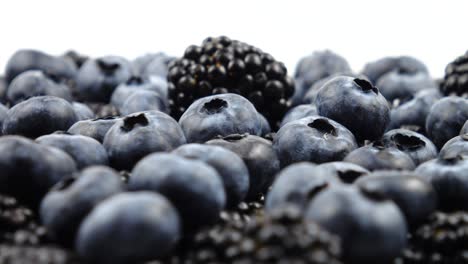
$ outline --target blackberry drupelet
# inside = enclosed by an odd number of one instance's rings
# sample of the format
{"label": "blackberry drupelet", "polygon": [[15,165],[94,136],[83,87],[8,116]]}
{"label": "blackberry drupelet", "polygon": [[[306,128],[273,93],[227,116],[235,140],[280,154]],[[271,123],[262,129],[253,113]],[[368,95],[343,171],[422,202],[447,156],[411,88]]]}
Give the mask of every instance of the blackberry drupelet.
{"label": "blackberry drupelet", "polygon": [[440,85],[441,92],[445,95],[453,95],[453,94],[464,97],[468,97],[468,50],[465,54],[457,58],[452,62],[447,65],[445,71],[445,76],[441,86]]}
{"label": "blackberry drupelet", "polygon": [[277,128],[281,119],[290,106],[290,98],[294,92],[294,84],[292,79],[287,76],[287,70],[284,64],[275,60],[271,55],[251,45],[222,36],[215,38],[208,38],[204,40],[201,46],[192,45],[186,49],[183,57],[170,63],[168,77],[170,97],[171,114],[178,119],[191,103],[197,99],[209,95],[223,93],[237,93],[247,98],[254,104],[258,111],[266,117],[272,127]]}
{"label": "blackberry drupelet", "polygon": [[80,264],[79,260],[71,253],[63,249],[52,246],[31,247],[29,246],[14,246],[1,244],[0,247],[0,263],[5,264]]}
{"label": "blackberry drupelet", "polygon": [[44,228],[36,222],[35,216],[32,210],[22,205],[13,197],[4,195],[0,195],[0,243],[4,243],[18,245],[37,245],[45,241],[46,237],[46,232]]}
{"label": "blackberry drupelet", "polygon": [[318,226],[310,222],[304,222],[300,212],[295,210],[286,210],[269,217],[257,217],[241,227],[237,221],[218,225],[212,228],[198,233],[195,237],[192,245],[184,259],[176,263],[241,263],[246,264],[255,263],[259,264],[268,263],[324,263],[332,264],[339,263],[340,243],[335,237],[324,231]]}
{"label": "blackberry drupelet", "polygon": [[468,263],[468,212],[445,213],[437,212],[431,216],[427,223],[421,226],[413,232],[410,241],[410,247],[403,253],[403,264],[420,264],[418,263],[430,264],[440,263],[447,264],[461,264]]}

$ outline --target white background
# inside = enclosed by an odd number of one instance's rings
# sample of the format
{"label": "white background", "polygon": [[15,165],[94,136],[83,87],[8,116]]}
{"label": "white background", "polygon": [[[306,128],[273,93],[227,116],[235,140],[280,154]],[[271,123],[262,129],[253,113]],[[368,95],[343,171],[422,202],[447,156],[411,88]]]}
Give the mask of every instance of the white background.
{"label": "white background", "polygon": [[347,58],[354,70],[359,71],[366,62],[388,55],[412,55],[424,61],[435,77],[441,77],[446,64],[468,49],[468,1],[328,1],[257,1],[253,0],[221,1],[181,1],[177,0],[155,1],[62,1],[32,1],[2,0],[0,4],[0,71],[10,55],[19,48],[34,48],[58,55],[72,47],[80,52],[94,56],[113,54],[131,58],[147,52],[164,51],[169,54],[179,56],[188,44],[198,44],[207,36],[226,35],[255,45],[284,61],[291,72],[299,58],[316,50],[328,48]]}

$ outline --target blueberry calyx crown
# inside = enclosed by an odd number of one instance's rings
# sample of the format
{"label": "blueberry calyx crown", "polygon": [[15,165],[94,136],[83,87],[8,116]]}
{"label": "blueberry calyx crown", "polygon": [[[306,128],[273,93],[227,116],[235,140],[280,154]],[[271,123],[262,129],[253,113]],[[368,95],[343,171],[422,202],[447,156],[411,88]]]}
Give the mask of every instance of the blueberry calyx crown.
{"label": "blueberry calyx crown", "polygon": [[419,138],[415,136],[408,136],[399,133],[392,136],[392,140],[394,141],[396,145],[399,150],[415,150],[423,147],[426,145],[424,141]]}
{"label": "blueberry calyx crown", "polygon": [[388,199],[388,198],[376,189],[374,189],[372,185],[366,185],[361,188],[361,193],[366,197],[371,200],[376,201],[384,201]]}
{"label": "blueberry calyx crown", "polygon": [[465,158],[461,155],[457,154],[448,153],[445,155],[440,157],[439,159],[443,164],[452,165],[456,164],[460,161],[464,159]]}
{"label": "blueberry calyx crown", "polygon": [[353,81],[362,91],[367,93],[368,92],[373,92],[376,94],[378,94],[379,90],[368,81],[363,79],[355,78]]}
{"label": "blueberry calyx crown", "polygon": [[106,62],[106,61],[98,58],[96,62],[100,70],[105,74],[110,75],[114,73],[120,66],[118,63],[108,62]]}
{"label": "blueberry calyx crown", "polygon": [[143,78],[140,76],[133,76],[129,78],[126,82],[127,85],[139,85],[143,83]]}
{"label": "blueberry calyx crown", "polygon": [[230,142],[233,142],[238,141],[242,139],[247,137],[249,135],[246,133],[244,134],[232,134],[224,137],[220,137],[220,139]]}
{"label": "blueberry calyx crown", "polygon": [[468,133],[464,133],[466,134],[461,135],[461,137],[464,141],[468,141]]}
{"label": "blueberry calyx crown", "polygon": [[308,127],[315,129],[321,133],[325,135],[327,134],[335,136],[337,136],[336,128],[325,119],[317,119],[308,124]]}
{"label": "blueberry calyx crown", "polygon": [[144,113],[143,113],[135,115],[126,117],[125,117],[123,121],[123,125],[121,126],[122,130],[127,131],[131,131],[134,127],[138,125],[141,126],[146,126],[150,123],[149,122],[147,118]]}
{"label": "blueberry calyx crown", "polygon": [[357,179],[363,175],[363,173],[358,171],[352,170],[338,170],[337,173],[339,178],[345,183],[351,184],[352,183]]}
{"label": "blueberry calyx crown", "polygon": [[220,113],[223,109],[227,107],[228,105],[227,101],[223,100],[224,99],[215,98],[203,104],[202,111],[210,115]]}

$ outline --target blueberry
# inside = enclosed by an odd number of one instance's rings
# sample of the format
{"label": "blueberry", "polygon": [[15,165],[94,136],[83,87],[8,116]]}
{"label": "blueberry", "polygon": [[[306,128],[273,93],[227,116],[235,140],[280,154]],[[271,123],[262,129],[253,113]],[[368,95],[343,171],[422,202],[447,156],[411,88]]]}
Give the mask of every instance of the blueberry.
{"label": "blueberry", "polygon": [[445,97],[434,104],[431,109],[426,121],[426,130],[429,136],[437,147],[440,148],[450,139],[458,135],[461,129],[468,118],[468,99],[464,99],[459,97],[452,96],[450,97]]}
{"label": "blueberry", "polygon": [[247,198],[249,200],[256,200],[260,195],[265,193],[273,181],[275,176],[280,170],[280,162],[277,155],[272,146],[272,142],[263,138],[257,136],[245,134],[234,134],[222,138],[210,140],[205,144],[220,146],[232,151],[241,157],[245,163],[249,171],[250,181],[250,186]]}
{"label": "blueberry", "polygon": [[72,105],[63,99],[51,96],[41,96],[31,98],[16,105],[9,110],[3,124],[3,134],[13,134],[22,135],[27,137],[34,138],[61,130],[66,130],[72,126],[78,120]]}
{"label": "blueberry", "polygon": [[395,148],[385,148],[381,146],[364,146],[353,151],[347,155],[344,159],[344,161],[356,164],[362,166],[370,171],[379,170],[412,170],[416,167],[413,161],[406,153],[399,150]]}
{"label": "blueberry", "polygon": [[72,96],[69,87],[64,84],[56,82],[50,78],[42,72],[37,70],[32,70],[24,72],[19,75],[14,79],[12,81],[8,87],[7,96],[8,101],[13,105],[28,99],[35,96],[40,96],[47,95],[59,97],[64,99],[68,101],[72,101]]}
{"label": "blueberry", "polygon": [[107,151],[109,156],[110,163],[114,168],[119,169],[131,170],[138,161],[145,156],[153,152],[159,152],[170,151],[185,143],[186,143],[184,135],[180,127],[176,121],[169,116],[161,112],[153,111],[155,112],[142,112],[129,115],[116,122],[108,131],[104,139],[103,144]]}
{"label": "blueberry", "polygon": [[[8,112],[8,108],[2,104],[0,102],[0,128],[4,127],[3,126],[3,123],[6,118],[7,118]],[[2,132],[0,132],[0,135],[2,135]]]}
{"label": "blueberry", "polygon": [[328,118],[317,116],[310,116],[298,120],[289,122],[279,130],[274,138],[273,146],[276,151],[281,162],[281,166],[284,167],[293,163],[303,161],[308,161],[316,163],[321,163],[333,161],[340,161],[349,153],[358,147],[355,139],[353,135],[347,128]]}
{"label": "blueberry", "polygon": [[23,72],[30,70],[40,70],[48,74],[51,74],[65,80],[70,80],[74,79],[76,72],[76,68],[72,63],[65,59],[58,57],[52,56],[36,50],[19,50],[10,58],[6,66],[5,73],[7,82],[9,83],[17,76]]}
{"label": "blueberry", "polygon": [[168,113],[168,106],[166,101],[159,93],[149,90],[140,90],[134,92],[126,99],[122,105],[118,110],[123,115],[127,115],[138,112],[154,110],[163,112]]}
{"label": "blueberry", "polygon": [[467,134],[468,132],[468,119],[463,126],[460,132],[460,135]]}
{"label": "blueberry", "polygon": [[0,176],[0,192],[13,195],[24,201],[24,202],[33,206],[37,206],[45,193],[55,184],[63,178],[70,175],[77,170],[75,163],[71,157],[60,149],[37,144],[33,141],[19,136],[5,136],[0,138],[0,171],[2,172]]}
{"label": "blueberry", "polygon": [[111,127],[121,119],[120,117],[109,116],[107,117],[99,118],[80,121],[76,122],[74,125],[69,128],[68,132],[72,134],[87,136],[95,139],[102,143],[105,135]]}
{"label": "blueberry", "polygon": [[337,184],[342,184],[340,179],[330,170],[313,164],[308,162],[299,162],[283,169],[278,175],[266,197],[265,209],[267,213],[272,213],[281,208],[284,208],[288,206],[295,206],[302,210],[306,207],[309,201],[315,194],[332,185]]}
{"label": "blueberry", "polygon": [[186,158],[199,160],[204,162],[213,167],[217,171],[223,182],[227,201],[227,207],[231,208],[236,206],[245,199],[246,196],[249,189],[249,173],[247,167],[241,158],[233,152],[224,148],[216,146],[196,144],[196,143],[184,145],[171,152]]}
{"label": "blueberry", "polygon": [[305,104],[315,104],[315,101],[319,90],[329,81],[335,78],[335,77],[344,76],[352,77],[360,79],[363,79],[370,82],[367,77],[361,74],[357,74],[350,72],[343,72],[345,73],[334,74],[319,80],[314,83],[307,91],[302,99],[302,103]]}
{"label": "blueberry", "polygon": [[407,171],[380,171],[378,172],[374,172],[357,180],[355,184],[362,190],[365,192],[384,197],[395,202],[404,214],[407,221],[408,225],[414,227],[424,222],[437,208],[437,196],[435,191],[431,184],[424,180],[415,173]]}
{"label": "blueberry", "polygon": [[324,85],[317,94],[316,103],[319,115],[327,117],[334,120],[348,128],[354,135],[359,142],[366,139],[371,140],[377,139],[383,134],[390,119],[388,103],[376,87],[366,80],[349,77],[336,77]]}
{"label": "blueberry", "polygon": [[420,131],[426,133],[425,129],[426,119],[428,115],[433,104],[441,98],[440,92],[436,89],[429,89],[418,92],[410,101],[403,102],[391,110],[390,115],[390,122],[387,128],[388,130],[397,128],[401,128],[405,127]]}
{"label": "blueberry", "polygon": [[261,136],[264,136],[270,133],[271,133],[271,128],[269,123],[267,119],[260,113],[258,113],[258,116],[260,120],[261,126]]}
{"label": "blueberry", "polygon": [[219,214],[225,207],[226,199],[222,181],[215,169],[203,162],[184,158],[178,155],[162,153],[156,153],[148,156],[141,160],[135,167],[129,180],[128,187],[130,191],[147,190],[154,191],[163,194],[173,203],[180,213],[183,220],[184,230],[192,231],[202,226],[213,224],[218,220]]}
{"label": "blueberry", "polygon": [[445,211],[468,210],[468,177],[467,173],[468,169],[468,160],[464,159],[459,156],[452,156],[449,152],[447,155],[425,162],[416,168],[415,172],[432,184],[437,193],[439,200],[439,209]]}
{"label": "blueberry", "polygon": [[386,57],[366,64],[362,72],[361,73],[368,77],[372,83],[377,83],[381,77],[390,72],[394,71],[402,73],[404,72],[408,74],[415,74],[420,72],[423,73],[428,74],[428,70],[424,63],[415,58],[407,56],[402,56],[398,57]]}
{"label": "blueberry", "polygon": [[393,102],[395,100],[399,100],[401,101],[411,97],[418,92],[422,90],[429,89],[435,89],[436,85],[434,81],[427,73],[423,72],[410,73],[397,71],[392,71],[380,77],[376,85],[379,89],[382,94],[389,102]]}
{"label": "blueberry", "polygon": [[442,157],[447,155],[454,156],[468,156],[468,132],[467,134],[463,134],[459,136],[455,137],[450,140],[446,142],[440,151],[439,156]]}
{"label": "blueberry", "polygon": [[289,110],[285,115],[281,123],[281,127],[285,125],[286,123],[304,118],[305,117],[314,116],[318,114],[317,112],[317,108],[315,105],[311,104],[302,104],[304,105],[299,105]]}
{"label": "blueberry", "polygon": [[118,85],[128,80],[132,75],[130,62],[121,57],[113,56],[107,56],[96,59],[87,60],[84,65],[80,69],[76,78],[76,88],[80,99],[93,102],[101,102],[108,103],[112,94],[112,93]]}
{"label": "blueberry", "polygon": [[[166,55],[168,54],[161,53],[157,53],[155,57],[154,55],[146,64],[142,63],[139,65],[142,65],[141,70],[136,72],[138,72],[144,76],[148,77],[155,76],[160,76],[165,78],[167,76],[169,64],[176,58],[174,57]],[[137,61],[138,57],[133,63],[134,66],[139,63]],[[141,59],[140,62],[144,62]]]}
{"label": "blueberry", "polygon": [[219,136],[225,136],[237,133],[248,133],[254,135],[261,135],[262,131],[262,123],[254,106],[246,99],[240,95],[232,94],[222,94],[201,98],[194,102],[185,112],[181,117],[179,122],[183,130],[188,142],[204,142]]}
{"label": "blueberry", "polygon": [[41,221],[47,229],[49,235],[58,241],[65,245],[73,245],[75,235],[81,223],[86,216],[98,203],[111,196],[123,191],[123,184],[119,175],[116,171],[104,166],[93,166],[82,171],[76,176],[63,179],[52,188],[44,198],[41,203],[40,210]]}
{"label": "blueberry", "polygon": [[71,62],[75,65],[77,69],[81,68],[81,67],[84,63],[86,61],[90,58],[89,57],[80,53],[79,53],[74,50],[70,50],[66,52],[61,56],[61,57]]}
{"label": "blueberry", "polygon": [[76,242],[76,249],[80,256],[93,263],[140,263],[167,255],[175,246],[181,236],[180,221],[178,213],[168,200],[159,194],[145,192],[119,194],[107,199],[101,203],[85,218],[78,231]]}
{"label": "blueberry", "polygon": [[134,92],[144,90],[157,92],[164,100],[166,104],[167,96],[167,83],[157,83],[152,81],[148,78],[137,76],[133,76],[126,81],[126,82],[119,85],[112,94],[111,100],[111,104],[113,104],[118,109],[122,107],[124,103]]}
{"label": "blueberry", "polygon": [[72,102],[72,106],[77,117],[77,119],[81,121],[82,120],[93,119],[95,115],[93,111],[86,105],[82,103],[76,102]]}
{"label": "blueberry", "polygon": [[354,182],[364,176],[365,176],[370,173],[368,170],[356,164],[347,162],[337,161],[336,162],[332,162],[324,163],[319,166],[320,168],[324,168],[330,171],[345,183],[350,184]]}
{"label": "blueberry", "polygon": [[437,149],[433,143],[429,139],[422,135],[416,132],[411,131],[406,129],[395,129],[385,133],[382,139],[382,143],[383,143],[385,147],[394,147],[406,153],[414,162],[416,166],[428,160],[435,158],[437,155]]}
{"label": "blueberry", "polygon": [[339,73],[351,72],[351,69],[347,61],[341,56],[333,52],[328,50],[322,51],[317,51],[308,56],[301,59],[296,66],[295,79],[300,80],[299,83],[301,85],[296,86],[296,91],[292,99],[300,100],[305,94],[310,87],[316,82],[331,75]]}
{"label": "blueberry", "polygon": [[92,138],[80,135],[74,135],[65,133],[61,132],[63,133],[58,133],[47,135],[42,136],[36,139],[38,143],[58,148],[62,150],[71,156],[75,161],[78,169],[82,169],[89,166],[94,165],[108,165],[108,159],[106,151],[102,145],[96,140]]}
{"label": "blueberry", "polygon": [[403,214],[397,206],[391,201],[381,199],[372,194],[363,193],[357,188],[350,186],[343,186],[331,186],[313,197],[306,210],[306,219],[314,221],[323,227],[341,238],[343,253],[343,258],[346,263],[391,263],[395,257],[399,256],[406,245],[407,228]]}

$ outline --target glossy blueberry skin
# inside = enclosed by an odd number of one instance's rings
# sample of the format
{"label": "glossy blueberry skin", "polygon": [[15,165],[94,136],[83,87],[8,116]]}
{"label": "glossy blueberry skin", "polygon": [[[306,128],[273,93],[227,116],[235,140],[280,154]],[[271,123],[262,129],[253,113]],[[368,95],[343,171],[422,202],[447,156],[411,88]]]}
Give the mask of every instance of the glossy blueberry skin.
{"label": "glossy blueberry skin", "polygon": [[38,144],[31,140],[20,136],[5,136],[0,138],[0,175],[0,192],[13,195],[17,197],[24,202],[34,207],[36,207],[48,190],[55,184],[63,178],[69,176],[77,170],[74,160],[67,154],[59,149]]}
{"label": "glossy blueberry skin", "polygon": [[344,183],[350,184],[354,182],[358,179],[370,173],[368,170],[356,164],[347,162],[337,161],[335,162],[330,162],[319,165],[319,167],[329,170]]}
{"label": "glossy blueberry skin", "polygon": [[72,106],[79,121],[84,120],[93,119],[95,116],[94,112],[86,105],[78,102],[72,102]]}
{"label": "glossy blueberry skin", "polygon": [[69,61],[63,58],[59,57],[52,56],[36,50],[18,50],[9,60],[6,66],[5,72],[5,76],[8,83],[10,83],[15,77],[24,72],[30,70],[40,70],[48,74],[51,74],[61,79],[70,80],[74,79],[76,72],[76,67]]}
{"label": "glossy blueberry skin", "polygon": [[307,206],[312,196],[332,185],[338,184],[342,184],[341,180],[330,170],[313,164],[308,162],[301,162],[289,166],[285,168],[279,173],[266,197],[265,208],[266,212],[270,214],[274,213],[275,211],[288,206],[294,206],[302,210]]}
{"label": "glossy blueberry skin", "polygon": [[468,133],[453,138],[444,144],[444,145],[440,151],[439,156],[442,157],[447,155],[454,156],[468,156]]}
{"label": "glossy blueberry skin", "polygon": [[42,96],[46,95],[59,97],[64,99],[70,102],[72,101],[72,95],[69,87],[64,84],[56,82],[50,78],[42,72],[37,70],[32,70],[24,72],[19,75],[14,79],[12,81],[8,87],[7,96],[8,101],[13,105],[28,99],[35,96]]}
{"label": "glossy blueberry skin", "polygon": [[416,132],[405,129],[394,129],[386,132],[382,138],[382,142],[385,147],[394,147],[404,152],[412,159],[416,166],[424,162],[436,157],[438,153],[437,149],[433,143],[429,139],[422,135]]}
{"label": "glossy blueberry skin", "polygon": [[94,165],[107,165],[109,164],[107,153],[103,146],[96,140],[92,138],[86,136],[69,134],[65,132],[66,133],[56,133],[42,136],[36,139],[37,143],[54,147],[58,148],[62,150],[71,156],[75,161],[78,169],[82,169]]}
{"label": "glossy blueberry skin", "polygon": [[204,226],[215,223],[218,219],[219,213],[225,208],[226,202],[226,196],[221,178],[214,168],[201,161],[184,158],[174,154],[160,153],[156,153],[147,156],[138,163],[133,170],[128,183],[129,190],[134,191],[146,190],[160,193],[168,198],[178,210],[181,215],[185,231],[192,231]]}
{"label": "glossy blueberry skin", "polygon": [[160,111],[166,113],[169,111],[167,101],[158,93],[153,91],[147,90],[139,90],[141,91],[136,91],[131,94],[119,109],[120,114],[124,115],[128,115],[134,113],[144,111],[149,111],[153,110]]}
{"label": "glossy blueberry skin", "polygon": [[3,124],[3,134],[11,134],[22,135],[30,138],[34,138],[58,131],[68,130],[78,119],[72,106],[72,105],[65,100],[57,97],[49,96],[40,96],[31,98],[16,105],[9,110]]}
{"label": "glossy blueberry skin", "polygon": [[104,138],[103,144],[108,153],[109,159],[112,167],[121,170],[131,170],[136,163],[142,158],[147,155],[154,152],[165,152],[170,151],[186,143],[183,132],[177,122],[169,116],[161,112],[155,111],[150,112],[145,112],[135,113],[124,117],[118,121],[109,129]]}
{"label": "glossy blueberry skin", "polygon": [[193,103],[189,107],[180,118],[179,123],[189,143],[202,143],[218,136],[225,136],[238,133],[248,133],[254,135],[261,135],[262,131],[262,124],[257,112],[253,104],[243,97],[236,94],[220,94],[202,98],[197,100]]}
{"label": "glossy blueberry skin", "polygon": [[68,132],[72,134],[87,136],[93,138],[102,143],[106,134],[111,127],[117,122],[122,119],[119,117],[114,117],[110,116],[101,118],[78,121],[69,128]]}
{"label": "glossy blueberry skin", "polygon": [[395,203],[389,200],[380,200],[361,192],[359,189],[352,186],[331,186],[314,196],[307,209],[305,215],[306,219],[314,221],[332,233],[339,236],[341,239],[343,251],[343,260],[347,263],[391,263],[395,257],[399,256],[406,245],[407,241],[407,226],[403,214]]}
{"label": "glossy blueberry skin", "polygon": [[113,92],[118,85],[128,80],[132,75],[130,63],[124,58],[116,56],[107,56],[96,59],[90,59],[86,61],[79,71],[76,78],[76,86],[79,97],[83,100],[93,102],[101,102],[108,103]]}
{"label": "glossy blueberry skin", "polygon": [[437,208],[437,195],[431,184],[424,180],[417,174],[407,171],[378,171],[366,176],[362,177],[355,182],[355,185],[365,192],[374,194],[392,200],[401,210],[405,216],[409,227],[410,226],[415,227],[425,221]]}
{"label": "glossy blueberry skin", "polygon": [[432,106],[442,97],[438,89],[429,89],[418,92],[411,100],[402,103],[396,107],[391,110],[390,115],[390,122],[387,128],[389,130],[397,128],[408,127],[415,128],[419,131],[425,132],[426,119],[429,113]]}
{"label": "glossy blueberry skin", "polygon": [[429,136],[437,147],[440,148],[450,139],[458,135],[461,129],[468,118],[468,99],[464,99],[459,97],[451,96],[442,99],[435,103],[432,107],[426,121],[426,130]]}
{"label": "glossy blueberry skin", "polygon": [[365,65],[365,66],[361,73],[369,78],[372,83],[377,83],[381,77],[390,72],[405,72],[409,74],[422,73],[428,74],[428,70],[424,63],[417,59],[409,56],[401,56],[399,57],[385,57],[369,63]]}
{"label": "glossy blueberry skin", "polygon": [[164,100],[165,103],[167,103],[167,84],[161,83],[152,82],[149,78],[145,78],[138,76],[131,76],[126,82],[119,85],[112,94],[111,100],[111,104],[118,108],[118,109],[122,107],[124,103],[134,92],[144,90],[157,92]]}
{"label": "glossy blueberry skin", "polygon": [[243,160],[235,153],[227,149],[218,146],[197,144],[193,143],[184,145],[174,150],[172,153],[189,159],[193,159],[205,162],[217,171],[223,182],[224,188],[226,195],[226,206],[232,208],[236,206],[245,199],[246,196],[249,189],[249,174],[248,169]]}
{"label": "glossy blueberry skin", "polygon": [[105,199],[123,191],[124,187],[119,174],[115,171],[105,166],[92,166],[82,171],[78,174],[72,177],[63,179],[50,190],[41,202],[40,211],[41,221],[47,229],[49,235],[54,239],[65,245],[73,246],[75,235],[82,221],[86,216],[97,204]]}
{"label": "glossy blueberry skin", "polygon": [[418,92],[422,90],[429,89],[435,89],[436,85],[434,81],[431,76],[423,72],[409,73],[396,71],[392,71],[380,77],[376,85],[379,89],[383,96],[390,102],[392,102],[397,99],[404,100],[411,97]]}
{"label": "glossy blueberry skin", "polygon": [[[3,123],[4,121],[7,117],[8,112],[8,108],[2,104],[0,102],[0,128],[3,127]],[[2,135],[2,132],[0,132],[0,135]]]}
{"label": "glossy blueberry skin", "polygon": [[295,121],[289,122],[279,130],[274,138],[273,146],[280,159],[281,168],[297,162],[308,161],[315,163],[323,163],[333,161],[341,161],[349,153],[358,147],[355,139],[353,135],[347,128],[332,120],[324,117],[316,116],[310,116]]}
{"label": "glossy blueberry skin", "polygon": [[181,236],[180,218],[175,208],[166,198],[159,194],[147,192],[137,192],[135,193],[122,193],[109,198],[100,203],[84,220],[79,229],[76,241],[76,249],[79,255],[91,263],[141,263],[164,256],[174,248]]}
{"label": "glossy blueberry skin", "polygon": [[332,119],[348,128],[354,135],[358,141],[378,139],[383,134],[390,119],[389,115],[390,111],[388,103],[377,88],[373,87],[368,81],[343,76],[337,77],[326,83],[319,91],[316,99],[316,103],[319,115]]}
{"label": "glossy blueberry skin", "polygon": [[395,148],[385,148],[378,146],[364,146],[353,151],[347,155],[344,159],[345,162],[350,162],[362,166],[370,171],[381,170],[412,170],[416,167],[413,161],[410,156],[403,152]]}
{"label": "glossy blueberry skin", "polygon": [[280,170],[280,161],[272,145],[272,142],[261,137],[245,134],[234,134],[221,138],[211,140],[205,143],[211,145],[215,145],[223,147],[239,155],[246,165],[249,171],[250,181],[250,187],[246,199],[249,200],[254,200],[266,192],[274,180],[275,176]]}
{"label": "glossy blueberry skin", "polygon": [[439,209],[445,211],[468,210],[468,177],[467,173],[468,169],[468,160],[463,159],[459,156],[452,157],[449,153],[447,156],[440,157],[426,162],[417,167],[415,172],[423,178],[432,184],[437,193],[439,201]]}
{"label": "glossy blueberry skin", "polygon": [[304,105],[300,105],[296,106],[288,111],[285,115],[281,123],[280,127],[284,126],[286,123],[304,118],[305,117],[314,116],[318,114],[317,112],[317,108],[315,105],[311,104],[302,104]]}
{"label": "glossy blueberry skin", "polygon": [[308,56],[301,59],[298,63],[296,67],[295,78],[300,80],[300,85],[296,86],[297,88],[292,100],[296,99],[300,100],[314,83],[324,78],[334,74],[348,72],[352,71],[346,59],[339,55],[329,50],[325,50],[323,51],[317,51]]}

